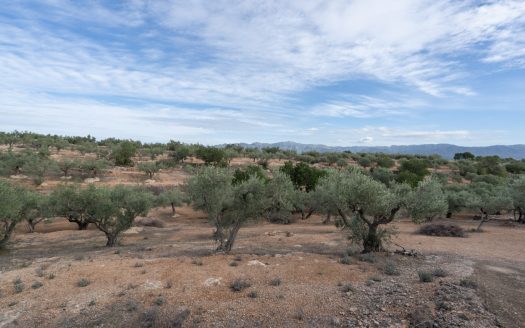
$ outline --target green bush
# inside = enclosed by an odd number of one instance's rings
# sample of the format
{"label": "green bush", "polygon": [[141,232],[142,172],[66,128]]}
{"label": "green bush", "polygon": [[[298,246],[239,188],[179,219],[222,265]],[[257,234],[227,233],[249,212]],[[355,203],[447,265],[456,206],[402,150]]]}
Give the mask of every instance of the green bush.
{"label": "green bush", "polygon": [[353,263],[351,258],[347,255],[343,256],[339,261],[340,263],[345,265],[349,265]]}
{"label": "green bush", "polygon": [[398,275],[400,274],[395,264],[391,262],[387,262],[389,263],[386,263],[383,269],[383,272],[387,275],[393,276]]}
{"label": "green bush", "polygon": [[77,286],[80,287],[85,287],[89,285],[90,285],[91,282],[88,279],[82,278],[77,282]]}
{"label": "green bush", "polygon": [[418,274],[420,282],[426,283],[434,281],[433,280],[433,276],[432,272],[424,271],[418,271]]}
{"label": "green bush", "polygon": [[251,286],[251,285],[247,280],[243,279],[235,279],[230,285],[230,289],[235,292],[239,292]]}
{"label": "green bush", "polygon": [[476,289],[478,286],[477,282],[473,280],[470,278],[462,278],[460,281],[460,286],[472,289]]}

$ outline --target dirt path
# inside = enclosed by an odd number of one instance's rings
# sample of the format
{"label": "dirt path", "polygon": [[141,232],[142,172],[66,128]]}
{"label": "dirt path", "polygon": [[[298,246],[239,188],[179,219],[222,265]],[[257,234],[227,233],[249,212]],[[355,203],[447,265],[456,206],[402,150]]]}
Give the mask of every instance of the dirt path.
{"label": "dirt path", "polygon": [[478,282],[480,294],[484,299],[489,310],[496,315],[502,327],[515,328],[523,327],[525,320],[525,263],[521,262],[501,261],[478,261],[475,266],[474,278]]}

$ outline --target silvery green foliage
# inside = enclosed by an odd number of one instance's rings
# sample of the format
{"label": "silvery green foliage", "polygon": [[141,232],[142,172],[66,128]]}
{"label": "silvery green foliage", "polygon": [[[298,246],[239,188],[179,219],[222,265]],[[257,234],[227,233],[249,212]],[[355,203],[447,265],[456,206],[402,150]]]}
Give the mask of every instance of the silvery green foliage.
{"label": "silvery green foliage", "polygon": [[514,207],[518,208],[522,211],[520,212],[525,212],[525,176],[521,176],[521,177],[512,182],[509,187],[509,191],[510,191],[513,202]]}
{"label": "silvery green foliage", "polygon": [[399,185],[389,188],[380,182],[374,180],[370,177],[357,171],[348,172],[342,171],[330,171],[327,177],[322,178],[317,188],[316,192],[323,199],[324,205],[334,213],[344,214],[349,218],[355,211],[361,211],[365,218],[372,221],[381,217],[390,215],[393,209],[400,207],[404,202],[404,196],[402,192],[398,192],[398,189],[403,189]]}
{"label": "silvery green foliage", "polygon": [[266,195],[268,203],[267,218],[272,222],[288,223],[293,210],[295,209],[294,203],[300,195],[306,195],[306,193],[296,190],[289,176],[281,171],[275,170],[277,171],[272,172],[272,177],[268,182],[266,186]]}
{"label": "silvery green foliage", "polygon": [[446,196],[442,189],[441,183],[436,178],[425,178],[423,181],[419,182],[417,187],[409,194],[407,201],[407,211],[415,222],[421,222],[425,220],[430,221],[436,217],[443,216],[447,213],[448,207],[447,197]]}
{"label": "silvery green foliage", "polygon": [[463,210],[467,209],[471,209],[475,207],[480,203],[480,199],[478,195],[473,192],[468,185],[451,184],[446,186],[444,191],[447,198],[448,205],[448,209],[450,213],[457,213]]}
{"label": "silvery green foliage", "polygon": [[215,233],[215,237],[219,243],[217,250],[228,252],[231,250],[237,234],[240,228],[244,222],[250,219],[256,219],[261,218],[270,205],[267,189],[263,181],[256,176],[251,176],[249,179],[237,184],[233,184],[233,175],[231,171],[225,168],[205,167],[189,180],[185,188],[192,202],[195,209],[201,210],[207,213],[209,221],[213,223],[216,229]]}
{"label": "silvery green foliage", "polygon": [[185,190],[192,202],[194,209],[203,211],[207,213],[208,219],[216,224],[220,214],[229,206],[232,201],[233,193],[233,185],[232,187],[233,174],[229,169],[210,166],[207,166],[198,171],[194,176],[189,179],[185,187]]}
{"label": "silvery green foliage", "polygon": [[475,182],[470,185],[470,190],[477,195],[476,202],[469,204],[471,208],[480,210],[484,213],[489,214],[495,214],[501,211],[513,209],[513,200],[508,187],[505,185],[494,185],[484,182]]}
{"label": "silvery green foliage", "polygon": [[0,180],[0,247],[2,247],[9,239],[17,224],[24,219],[24,215],[28,209],[27,205],[32,197],[34,193],[30,191],[14,185],[6,181]]}

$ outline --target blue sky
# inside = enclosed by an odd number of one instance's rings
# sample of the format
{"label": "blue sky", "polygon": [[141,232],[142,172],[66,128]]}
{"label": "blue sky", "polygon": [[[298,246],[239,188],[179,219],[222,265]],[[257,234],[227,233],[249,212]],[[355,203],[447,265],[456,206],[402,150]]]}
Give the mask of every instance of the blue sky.
{"label": "blue sky", "polygon": [[5,0],[0,8],[0,131],[27,130],[44,133],[130,138],[146,141],[166,141],[170,139],[207,144],[260,141],[264,142],[291,141],[332,145],[377,145],[439,143],[466,145],[525,144],[525,1],[386,0],[198,1],[139,0],[121,1]]}

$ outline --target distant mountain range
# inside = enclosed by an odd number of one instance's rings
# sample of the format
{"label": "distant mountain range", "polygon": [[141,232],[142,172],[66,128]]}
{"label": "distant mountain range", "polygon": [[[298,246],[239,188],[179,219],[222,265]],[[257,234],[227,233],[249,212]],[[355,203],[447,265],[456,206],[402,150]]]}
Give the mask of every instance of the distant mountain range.
{"label": "distant mountain range", "polygon": [[309,151],[328,152],[341,152],[345,151],[373,153],[400,154],[409,154],[428,155],[437,154],[448,159],[452,159],[455,153],[464,152],[470,152],[477,156],[489,156],[496,155],[503,158],[510,158],[521,159],[525,158],[525,145],[521,144],[517,145],[499,145],[480,147],[468,147],[449,144],[433,144],[411,145],[375,146],[351,146],[347,147],[335,146],[328,146],[320,144],[304,144],[288,141],[284,142],[270,143],[240,143],[240,145],[246,148],[254,148],[277,147],[284,150],[294,150],[300,153]]}

